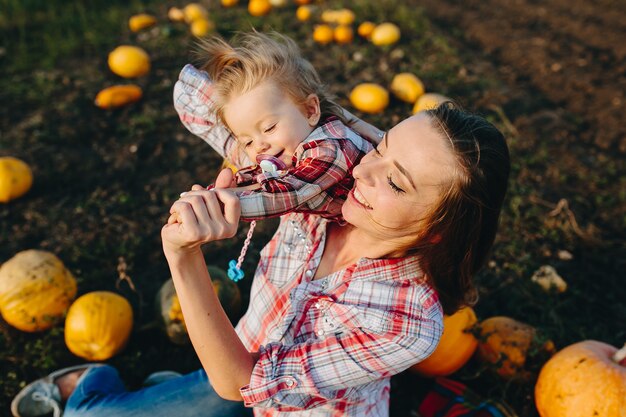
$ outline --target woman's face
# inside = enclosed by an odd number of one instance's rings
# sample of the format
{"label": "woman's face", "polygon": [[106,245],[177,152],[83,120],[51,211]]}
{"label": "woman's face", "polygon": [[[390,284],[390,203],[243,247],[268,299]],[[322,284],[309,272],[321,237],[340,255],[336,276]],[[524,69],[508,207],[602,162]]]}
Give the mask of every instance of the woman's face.
{"label": "woman's face", "polygon": [[415,242],[425,218],[440,200],[441,195],[454,178],[456,162],[447,138],[433,127],[431,116],[422,113],[406,119],[387,132],[386,136],[377,148],[366,155],[353,170],[355,184],[342,208],[343,216],[347,222],[386,242],[397,242],[396,248],[403,248]]}

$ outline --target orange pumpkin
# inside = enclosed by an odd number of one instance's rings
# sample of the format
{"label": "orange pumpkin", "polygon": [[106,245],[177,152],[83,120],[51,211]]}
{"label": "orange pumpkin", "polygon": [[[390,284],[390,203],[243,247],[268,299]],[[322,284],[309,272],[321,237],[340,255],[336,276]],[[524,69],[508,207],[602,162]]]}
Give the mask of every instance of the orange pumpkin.
{"label": "orange pumpkin", "polygon": [[[497,374],[504,378],[509,379],[515,377],[525,377],[529,375],[524,368],[529,350],[535,338],[536,330],[531,326],[508,317],[500,316],[495,316],[482,321],[479,326],[480,330],[480,339],[477,351],[478,356],[481,360],[494,366]],[[544,350],[550,349],[552,342],[544,344]]]}
{"label": "orange pumpkin", "polygon": [[539,375],[535,389],[535,404],[541,417],[578,417],[597,416],[626,417],[626,345],[620,350],[608,344],[592,340],[586,340],[566,347],[557,353],[545,363]]}
{"label": "orange pumpkin", "polygon": [[470,307],[465,307],[450,316],[445,315],[443,324],[444,328],[441,339],[433,354],[423,361],[411,367],[411,370],[428,377],[441,376],[450,375],[458,370],[471,358],[477,347],[478,341],[469,330],[476,324],[477,320],[474,310]]}

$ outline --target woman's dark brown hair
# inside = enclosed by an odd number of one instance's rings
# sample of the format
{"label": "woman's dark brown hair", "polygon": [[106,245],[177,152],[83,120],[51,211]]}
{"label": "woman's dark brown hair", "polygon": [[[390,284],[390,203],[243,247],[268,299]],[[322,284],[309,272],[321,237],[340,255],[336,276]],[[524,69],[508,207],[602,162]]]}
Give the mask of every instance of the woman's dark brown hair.
{"label": "woman's dark brown hair", "polygon": [[439,204],[426,221],[427,227],[414,248],[421,259],[422,265],[437,291],[446,314],[451,314],[463,306],[475,304],[477,298],[477,292],[473,284],[473,276],[486,262],[496,234],[500,212],[506,191],[510,168],[509,152],[503,135],[498,129],[482,117],[464,111],[451,102],[447,102],[432,110],[426,112],[431,116],[433,125],[449,143],[458,162],[458,174],[455,181],[444,192]]}

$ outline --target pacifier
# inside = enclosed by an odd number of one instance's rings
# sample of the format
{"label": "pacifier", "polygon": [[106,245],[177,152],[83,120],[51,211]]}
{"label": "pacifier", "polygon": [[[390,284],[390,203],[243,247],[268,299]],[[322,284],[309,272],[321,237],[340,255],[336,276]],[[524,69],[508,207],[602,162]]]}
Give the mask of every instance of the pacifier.
{"label": "pacifier", "polygon": [[276,157],[271,155],[259,154],[256,158],[257,163],[263,172],[271,173],[275,173],[279,171],[287,169],[287,165],[283,161]]}

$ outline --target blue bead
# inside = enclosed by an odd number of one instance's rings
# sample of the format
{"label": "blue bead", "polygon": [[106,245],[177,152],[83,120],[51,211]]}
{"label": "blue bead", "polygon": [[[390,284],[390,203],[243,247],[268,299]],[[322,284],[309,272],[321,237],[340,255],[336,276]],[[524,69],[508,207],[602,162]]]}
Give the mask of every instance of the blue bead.
{"label": "blue bead", "polygon": [[227,274],[230,279],[235,282],[239,281],[239,280],[243,279],[244,275],[244,272],[239,268],[237,268],[237,263],[235,260],[231,260],[228,265],[229,265],[228,271]]}

